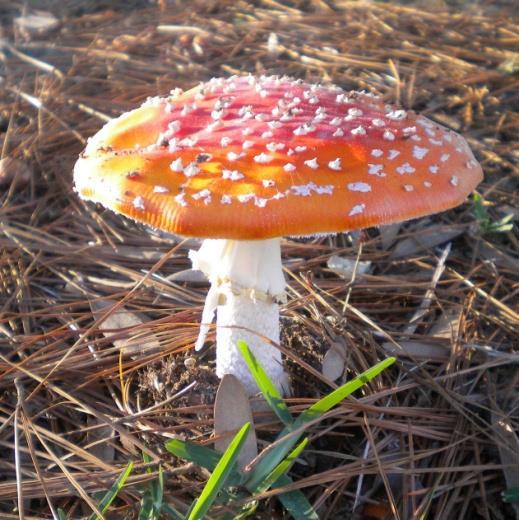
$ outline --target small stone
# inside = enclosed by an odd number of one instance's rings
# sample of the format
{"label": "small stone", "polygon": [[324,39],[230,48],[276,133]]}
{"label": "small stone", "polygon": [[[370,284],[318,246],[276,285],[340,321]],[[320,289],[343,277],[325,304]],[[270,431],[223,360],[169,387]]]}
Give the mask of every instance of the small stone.
{"label": "small stone", "polygon": [[184,361],[184,366],[189,370],[193,370],[196,366],[196,359],[193,357],[187,357]]}

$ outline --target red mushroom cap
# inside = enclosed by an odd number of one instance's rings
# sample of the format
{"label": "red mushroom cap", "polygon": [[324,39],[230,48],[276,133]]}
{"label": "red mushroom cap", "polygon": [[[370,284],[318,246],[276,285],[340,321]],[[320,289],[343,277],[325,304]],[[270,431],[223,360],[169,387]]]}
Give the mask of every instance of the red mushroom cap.
{"label": "red mushroom cap", "polygon": [[313,85],[287,78],[247,76],[212,80],[184,93],[172,93],[170,97],[150,99],[140,107],[110,122],[93,137],[76,165],[74,175],[76,188],[81,196],[144,223],[182,235],[210,238],[255,239],[342,231],[395,222],[438,212],[459,205],[482,179],[482,171],[466,142],[461,136],[415,113],[396,109],[369,94],[344,91],[336,86]]}

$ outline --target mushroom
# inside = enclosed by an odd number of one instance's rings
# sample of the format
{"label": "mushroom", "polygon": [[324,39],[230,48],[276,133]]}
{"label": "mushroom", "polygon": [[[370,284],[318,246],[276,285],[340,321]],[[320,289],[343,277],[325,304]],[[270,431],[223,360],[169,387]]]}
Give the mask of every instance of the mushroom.
{"label": "mushroom", "polygon": [[463,137],[422,116],[386,105],[384,101],[369,93],[346,92],[336,86],[311,84],[289,78],[245,76],[213,79],[186,92],[175,90],[170,96],[150,98],[139,108],[110,121],[92,138],[74,168],[75,189],[83,199],[93,201],[140,222],[181,235],[205,239],[199,251],[190,253],[194,268],[202,270],[212,283],[204,307],[197,349],[202,346],[216,310],[217,375],[234,374],[252,394],[257,388],[235,346],[238,339],[244,339],[280,389],[287,392],[288,384],[279,349],[279,301],[283,299],[285,286],[280,253],[280,237],[331,233],[393,223],[442,211],[460,204],[482,179],[482,171]]}

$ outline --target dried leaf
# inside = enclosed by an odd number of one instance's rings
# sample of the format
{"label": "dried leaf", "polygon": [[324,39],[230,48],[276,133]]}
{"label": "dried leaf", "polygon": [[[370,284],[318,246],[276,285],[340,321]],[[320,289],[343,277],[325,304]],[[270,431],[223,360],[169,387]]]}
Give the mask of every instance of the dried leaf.
{"label": "dried leaf", "polygon": [[399,357],[405,357],[409,356],[417,360],[424,360],[438,362],[444,362],[448,360],[450,356],[450,350],[446,346],[439,343],[429,343],[418,341],[409,340],[407,341],[400,341],[399,344],[403,349],[399,349],[397,346],[390,342],[385,342],[381,345],[388,354]]}
{"label": "dried leaf", "polygon": [[419,252],[432,248],[450,240],[462,234],[466,229],[466,225],[449,225],[445,226],[441,225],[422,229],[411,237],[405,239],[399,242],[392,253],[390,258],[398,258],[407,257]]}
{"label": "dried leaf", "polygon": [[321,370],[323,375],[330,381],[334,381],[343,375],[345,366],[345,359],[346,355],[344,346],[339,343],[333,343],[324,355]]}
{"label": "dried leaf", "polygon": [[238,459],[238,465],[241,470],[255,458],[258,453],[256,436],[251,409],[248,397],[242,385],[234,375],[226,374],[222,379],[217,392],[214,408],[214,427],[217,438],[215,441],[215,449],[220,452],[224,452],[232,440],[234,434],[247,422],[251,422],[251,427],[248,434]]}
{"label": "dried leaf", "polygon": [[177,283],[181,282],[208,285],[208,280],[206,276],[202,271],[198,270],[190,269],[186,269],[177,272],[167,277],[168,280]]}
{"label": "dried leaf", "polygon": [[[148,330],[140,333],[138,343],[135,338],[136,333],[131,331],[132,328],[142,325],[150,320],[139,313],[130,311],[123,307],[119,307],[116,311],[110,314],[99,326],[105,337],[110,339],[117,335],[117,339],[111,339],[114,346],[123,350],[128,354],[138,354],[152,350],[156,350],[160,349],[160,343],[156,336]],[[98,319],[105,315],[108,310],[117,303],[109,300],[90,300],[90,306],[96,319]],[[129,329],[122,335],[120,330]]]}
{"label": "dried leaf", "polygon": [[91,415],[87,415],[87,443],[93,445],[88,448],[89,452],[105,462],[110,463],[114,461],[115,457],[115,449],[113,444],[108,440],[114,437],[115,433],[115,430],[99,420],[97,417]]}
{"label": "dried leaf", "polygon": [[436,338],[442,338],[450,340],[454,342],[457,340],[459,325],[462,313],[461,308],[451,308],[444,311],[433,325],[430,330],[429,334]]}
{"label": "dried leaf", "polygon": [[401,223],[389,224],[391,225],[380,226],[379,230],[381,238],[382,244],[384,250],[388,250],[394,243],[402,225]]}

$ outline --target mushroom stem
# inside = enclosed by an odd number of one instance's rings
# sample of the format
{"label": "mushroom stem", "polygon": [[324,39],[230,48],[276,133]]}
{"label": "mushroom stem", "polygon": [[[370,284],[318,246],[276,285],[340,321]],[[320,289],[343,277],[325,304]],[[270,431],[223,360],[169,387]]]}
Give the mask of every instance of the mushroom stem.
{"label": "mushroom stem", "polygon": [[288,393],[288,379],[283,369],[281,354],[270,342],[279,343],[279,312],[278,301],[284,297],[285,280],[282,271],[280,251],[280,239],[273,239],[253,241],[206,239],[198,252],[191,251],[190,256],[194,269],[202,270],[212,283],[205,302],[199,336],[195,346],[198,351],[203,345],[216,310],[217,314],[216,346],[217,350],[217,376],[222,377],[226,374],[232,374],[238,378],[250,394],[256,393],[258,388],[236,346],[238,340],[244,340],[281,392]]}

